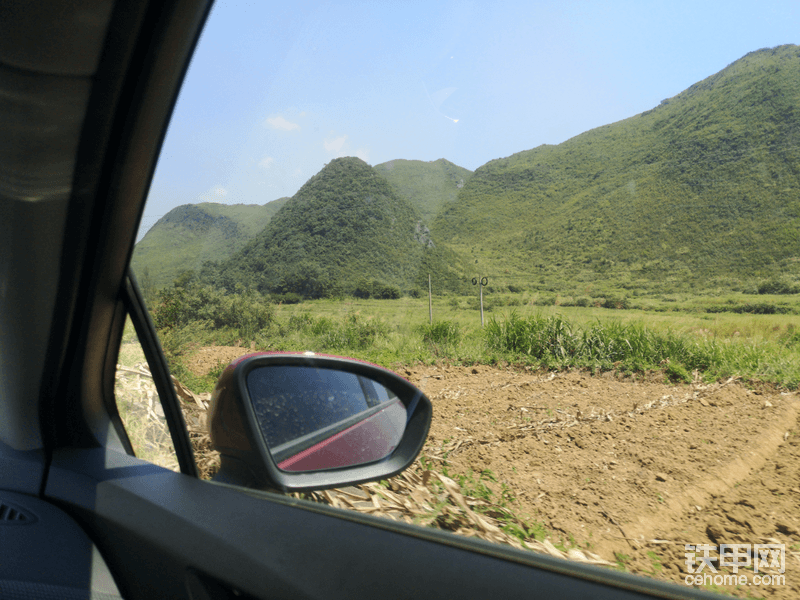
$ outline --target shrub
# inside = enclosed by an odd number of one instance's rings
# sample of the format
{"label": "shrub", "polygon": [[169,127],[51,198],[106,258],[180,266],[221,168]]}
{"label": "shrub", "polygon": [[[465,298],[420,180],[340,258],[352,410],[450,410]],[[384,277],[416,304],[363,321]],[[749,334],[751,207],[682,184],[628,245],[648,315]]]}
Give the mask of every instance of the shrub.
{"label": "shrub", "polygon": [[800,293],[800,286],[776,279],[771,279],[758,284],[757,289],[758,294],[763,295],[768,294],[783,295]]}
{"label": "shrub", "polygon": [[286,324],[287,329],[294,331],[303,331],[311,327],[315,320],[308,314],[302,313],[300,314],[291,314]]}
{"label": "shrub", "polygon": [[552,295],[548,294],[539,294],[535,302],[536,305],[543,306],[551,306],[556,304],[557,299],[557,295],[553,294]]}
{"label": "shrub", "polygon": [[376,320],[363,321],[357,314],[349,314],[343,322],[335,322],[328,318],[322,317],[312,325],[311,330],[314,335],[318,336],[320,343],[325,347],[333,349],[355,350],[367,348],[373,344],[377,338],[386,336],[388,328],[382,321]]}
{"label": "shrub", "polygon": [[356,285],[352,293],[356,298],[367,299],[371,297],[372,291],[372,285],[369,281],[362,279]]}
{"label": "shrub", "polygon": [[460,326],[456,321],[442,320],[420,326],[419,330],[424,341],[428,343],[443,345],[450,345],[458,343],[461,338],[461,331]]}
{"label": "shrub", "polygon": [[395,299],[400,298],[401,292],[399,288],[395,286],[387,284],[376,283],[373,286],[372,294],[374,298],[381,299]]}
{"label": "shrub", "polygon": [[207,323],[214,328],[231,328],[239,330],[241,335],[247,337],[268,326],[274,320],[274,307],[265,297],[253,292],[227,295],[218,290],[203,286],[189,286],[188,288],[178,287],[166,288],[159,293],[159,301],[152,311],[152,315],[155,326],[159,330],[183,327],[190,323],[199,322]]}
{"label": "shrub", "polygon": [[731,306],[731,305],[714,305],[706,307],[705,310],[708,313],[717,313],[728,312],[740,314],[792,314],[796,313],[796,309],[787,305],[778,305],[770,303],[759,303],[751,304],[747,304]]}
{"label": "shrub", "polygon": [[629,302],[626,297],[607,296],[603,301],[601,305],[603,308],[612,309],[625,309],[629,308]]}
{"label": "shrub", "polygon": [[275,303],[288,304],[300,304],[303,300],[302,296],[296,293],[292,292],[288,292],[283,294],[273,294],[272,298]]}

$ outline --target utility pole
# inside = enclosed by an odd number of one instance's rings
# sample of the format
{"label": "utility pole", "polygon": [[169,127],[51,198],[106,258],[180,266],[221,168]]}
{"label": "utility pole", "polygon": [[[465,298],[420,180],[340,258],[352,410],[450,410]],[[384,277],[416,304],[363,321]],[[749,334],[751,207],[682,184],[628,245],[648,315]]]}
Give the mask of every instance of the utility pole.
{"label": "utility pole", "polygon": [[484,327],[484,318],[483,295],[482,290],[485,285],[488,285],[488,277],[482,277],[479,279],[474,277],[472,280],[473,285],[478,285],[479,287],[480,308],[481,322],[481,326]]}
{"label": "utility pole", "polygon": [[429,315],[430,323],[432,326],[432,293],[431,280],[431,276],[430,273],[428,278],[429,280]]}

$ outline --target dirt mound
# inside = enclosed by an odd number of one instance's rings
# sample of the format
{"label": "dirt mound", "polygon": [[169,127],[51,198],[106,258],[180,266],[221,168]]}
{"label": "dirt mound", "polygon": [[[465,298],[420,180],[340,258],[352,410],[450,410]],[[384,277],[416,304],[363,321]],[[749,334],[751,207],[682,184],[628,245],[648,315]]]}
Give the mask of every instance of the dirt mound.
{"label": "dirt mound", "polygon": [[250,348],[235,346],[210,346],[198,348],[184,363],[187,369],[197,376],[203,376],[221,365],[226,365],[237,358],[252,351]]}

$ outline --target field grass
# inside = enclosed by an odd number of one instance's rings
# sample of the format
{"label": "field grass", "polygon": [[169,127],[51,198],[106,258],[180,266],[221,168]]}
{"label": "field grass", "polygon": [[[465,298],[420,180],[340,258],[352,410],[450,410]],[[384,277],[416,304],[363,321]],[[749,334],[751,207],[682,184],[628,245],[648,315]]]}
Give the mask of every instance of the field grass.
{"label": "field grass", "polygon": [[[475,297],[447,296],[433,298],[433,324],[430,323],[427,298],[317,300],[275,306],[268,326],[251,333],[229,327],[215,328],[205,321],[160,332],[167,355],[177,376],[198,392],[212,389],[214,377],[194,378],[181,363],[198,345],[254,345],[257,350],[322,352],[356,357],[392,368],[410,364],[442,361],[458,364],[524,364],[549,369],[582,368],[631,374],[659,371],[672,381],[688,381],[697,376],[712,380],[736,376],[752,383],[764,382],[794,389],[800,382],[800,314],[744,314],[702,311],[705,297],[651,298],[640,308],[611,309],[594,306],[539,305],[537,296],[514,295],[487,297],[486,326],[482,327]],[[736,298],[715,298],[715,304],[744,305],[753,300],[742,295]],[[793,309],[798,308],[796,298],[782,300]],[[773,298],[761,296],[763,302],[775,302]]]}

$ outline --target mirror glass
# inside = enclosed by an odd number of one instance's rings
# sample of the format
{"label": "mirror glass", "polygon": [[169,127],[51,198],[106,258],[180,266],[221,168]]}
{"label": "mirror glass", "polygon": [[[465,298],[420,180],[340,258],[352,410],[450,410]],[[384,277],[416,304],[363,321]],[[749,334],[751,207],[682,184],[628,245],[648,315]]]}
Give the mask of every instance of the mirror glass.
{"label": "mirror glass", "polygon": [[348,467],[380,460],[390,455],[401,440],[407,421],[406,407],[393,392],[379,383],[363,376],[338,370],[304,366],[267,366],[253,369],[247,376],[247,386],[257,420],[267,445],[280,469],[293,472]]}

